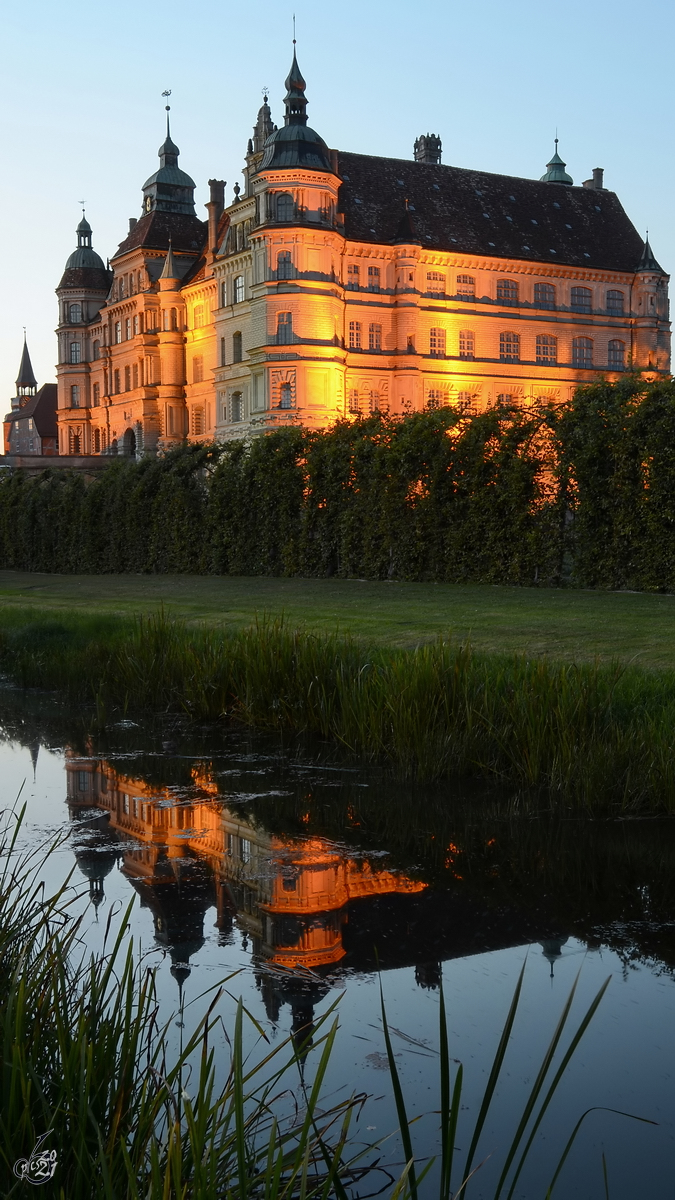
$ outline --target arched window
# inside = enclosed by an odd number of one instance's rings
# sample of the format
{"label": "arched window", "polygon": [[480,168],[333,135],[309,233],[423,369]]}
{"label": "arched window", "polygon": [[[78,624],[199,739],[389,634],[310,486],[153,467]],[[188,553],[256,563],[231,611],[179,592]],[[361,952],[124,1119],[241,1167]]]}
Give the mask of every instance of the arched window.
{"label": "arched window", "polygon": [[290,251],[283,251],[278,253],[277,258],[277,280],[288,280],[292,278],[292,260]]}
{"label": "arched window", "polygon": [[71,303],[69,306],[69,319],[70,323],[80,323],[82,320],[82,307],[80,303]]}
{"label": "arched window", "polygon": [[613,315],[624,315],[624,292],[617,290],[608,290],[607,295],[607,312]]}
{"label": "arched window", "polygon": [[70,391],[71,399],[71,408],[79,408],[80,404],[80,390],[79,385],[71,385]]}
{"label": "arched window", "polygon": [[72,342],[70,345],[70,364],[79,364],[81,360],[81,347],[79,342]]}
{"label": "arched window", "polygon": [[120,373],[119,369],[115,369],[114,374],[114,394],[120,394]]}
{"label": "arched window", "polygon": [[100,406],[100,383],[96,381],[93,385],[93,406],[96,407]]}
{"label": "arched window", "polygon": [[368,268],[368,290],[378,292],[380,291],[380,267],[370,266]]}
{"label": "arched window", "polygon": [[236,276],[233,282],[233,303],[239,303],[244,301],[244,276]]}
{"label": "arched window", "polygon": [[79,455],[81,451],[80,434],[71,427],[68,429],[68,453],[74,455]]}
{"label": "arched window", "polygon": [[591,289],[585,287],[577,286],[571,288],[571,307],[573,311],[585,313],[591,313],[592,294]]}
{"label": "arched window", "polygon": [[464,299],[475,300],[475,277],[467,274],[457,274],[456,294]]}
{"label": "arched window", "polygon": [[520,335],[509,331],[500,334],[500,361],[519,361],[520,357]]}
{"label": "arched window", "polygon": [[242,346],[242,336],[241,332],[235,332],[232,336],[232,359],[233,363],[238,363],[242,362],[243,355]]}
{"label": "arched window", "polygon": [[280,398],[279,407],[282,409],[291,409],[293,406],[293,391],[291,383],[286,382],[281,384],[280,391]]}
{"label": "arched window", "polygon": [[292,342],[293,335],[292,322],[292,314],[288,312],[277,313],[277,344],[288,344]]}
{"label": "arched window", "polygon": [[431,357],[445,357],[446,349],[446,337],[445,330],[440,328],[431,328],[430,333],[429,350]]}
{"label": "arched window", "polygon": [[557,361],[557,337],[549,335],[537,335],[536,340],[536,359],[537,363],[546,364],[555,364]]}
{"label": "arched window", "polygon": [[349,349],[361,349],[361,323],[356,321],[349,321]]}
{"label": "arched window", "polygon": [[243,400],[241,392],[234,392],[231,398],[231,421],[235,423],[241,422],[243,418]]}
{"label": "arched window", "polygon": [[115,335],[114,339],[116,344],[120,344],[122,341],[122,326],[121,321],[115,322]]}
{"label": "arched window", "polygon": [[95,427],[93,431],[93,449],[94,453],[100,453],[101,449],[101,432],[99,428]]}
{"label": "arched window", "polygon": [[131,371],[130,366],[126,365],[124,369],[124,388],[125,392],[131,391]]}
{"label": "arched window", "polygon": [[618,370],[624,369],[625,365],[625,343],[617,339],[611,339],[608,344],[608,365],[611,369]]}
{"label": "arched window", "polygon": [[382,335],[382,327],[380,324],[372,323],[369,326],[369,350],[374,351],[381,351]]}
{"label": "arched window", "polygon": [[201,383],[203,380],[203,359],[201,355],[195,355],[192,362],[193,383]]}
{"label": "arched window", "polygon": [[473,361],[475,354],[475,336],[473,331],[463,330],[459,334],[459,358]]}
{"label": "arched window", "polygon": [[593,366],[593,342],[590,338],[582,337],[573,338],[572,349],[572,357],[573,365],[578,367],[589,368]]}
{"label": "arched window", "polygon": [[93,360],[100,360],[100,341],[96,340],[93,344]]}
{"label": "arched window", "polygon": [[347,271],[347,287],[351,290],[358,290],[360,274],[358,264],[348,264]]}
{"label": "arched window", "polygon": [[203,304],[197,304],[194,309],[194,328],[202,328],[204,325],[204,308]]}
{"label": "arched window", "polygon": [[555,308],[556,302],[556,293],[554,285],[546,283],[536,283],[534,287],[534,302],[537,307],[547,309],[551,309]]}
{"label": "arched window", "polygon": [[293,196],[289,193],[279,193],[276,198],[276,219],[280,222],[288,222],[293,220],[295,207]]}
{"label": "arched window", "polygon": [[514,305],[518,305],[519,291],[517,281],[509,279],[502,279],[497,281],[497,300],[503,304]]}

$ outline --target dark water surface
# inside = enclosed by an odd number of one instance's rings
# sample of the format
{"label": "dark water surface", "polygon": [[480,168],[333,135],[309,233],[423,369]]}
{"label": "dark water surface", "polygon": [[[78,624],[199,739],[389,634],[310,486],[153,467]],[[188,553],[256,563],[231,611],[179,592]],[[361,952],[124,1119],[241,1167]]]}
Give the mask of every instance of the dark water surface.
{"label": "dark water surface", "polygon": [[[574,1029],[603,981],[611,975],[610,987],[560,1087],[514,1195],[542,1199],[566,1141],[583,1110],[602,1105],[653,1119],[656,1127],[600,1111],[589,1115],[553,1195],[591,1200],[604,1195],[602,1152],[607,1160],[611,1200],[675,1198],[675,825],[668,821],[553,819],[544,812],[520,816],[517,801],[453,785],[431,788],[398,785],[374,772],[347,767],[328,751],[303,748],[238,730],[194,729],[174,721],[119,724],[99,737],[87,735],[87,723],[48,699],[31,702],[8,690],[0,696],[2,803],[9,808],[20,790],[28,806],[21,844],[30,846],[60,830],[70,834],[44,870],[56,887],[72,868],[88,914],[87,941],[100,947],[109,911],[117,912],[135,895],[132,929],[157,963],[163,1006],[189,1025],[207,1006],[195,998],[235,970],[221,1009],[229,1028],[239,994],[272,1042],[309,1028],[338,996],[341,1027],[325,1090],[326,1105],[356,1090],[369,1094],[354,1134],[363,1143],[383,1137],[396,1127],[379,1010],[378,963],[409,1115],[426,1114],[412,1129],[420,1158],[437,1151],[439,981],[443,980],[452,1054],[465,1068],[464,1121],[456,1137],[462,1160],[521,966],[527,959],[523,995],[495,1104],[477,1158],[489,1156],[466,1193],[476,1199],[493,1195],[497,1170],[574,979],[582,968],[570,1026]],[[394,1175],[401,1169],[401,1148],[393,1137],[380,1153]],[[352,1193],[363,1197],[384,1186],[387,1176],[373,1172]],[[223,1038],[223,1070],[229,1054]]]}

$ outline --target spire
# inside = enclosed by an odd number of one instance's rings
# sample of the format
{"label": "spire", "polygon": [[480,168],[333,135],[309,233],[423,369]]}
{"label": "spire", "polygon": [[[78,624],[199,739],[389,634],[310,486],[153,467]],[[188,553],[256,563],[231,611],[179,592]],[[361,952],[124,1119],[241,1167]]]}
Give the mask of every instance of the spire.
{"label": "spire", "polygon": [[34,396],[37,392],[37,381],[34,375],[26,340],[26,335],[24,329],[24,342],[19,371],[16,381],[17,395],[25,397]]}
{"label": "spire", "polygon": [[[171,138],[169,116],[170,106],[166,104],[166,137],[158,152],[161,167],[143,184],[143,211],[146,215],[154,210],[195,215],[194,204],[194,181],[178,167],[179,149]],[[162,94],[167,98],[171,93],[167,91]]]}
{"label": "spire", "polygon": [[263,104],[260,108],[257,115],[257,119],[253,129],[253,138],[251,144],[250,153],[261,153],[268,136],[275,131],[276,127],[273,123],[271,117],[271,111],[268,102],[268,94],[267,89],[263,89]]}
{"label": "spire", "polygon": [[637,270],[665,275],[665,273],[660,265],[655,258],[650,245],[647,231],[643,250]]}
{"label": "spire", "polygon": [[406,198],[404,212],[399,223],[395,236],[393,240],[394,244],[421,244],[420,238],[416,232],[408,200]]}
{"label": "spire", "polygon": [[174,280],[180,278],[176,268],[172,248],[172,243],[170,237],[168,251],[163,269],[159,279],[167,279]]}
{"label": "spire", "polygon": [[565,170],[566,164],[561,158],[558,153],[558,138],[556,135],[555,142],[555,149],[554,154],[551,159],[547,164],[547,172],[541,177],[541,181],[545,182],[561,184],[567,186],[573,186],[573,179]]}
{"label": "spire", "polygon": [[284,101],[286,111],[285,118],[285,125],[307,125],[307,119],[306,111],[307,101],[305,94],[306,84],[299,68],[295,50],[296,41],[294,37],[293,42],[294,48],[291,68],[285,82],[286,94]]}

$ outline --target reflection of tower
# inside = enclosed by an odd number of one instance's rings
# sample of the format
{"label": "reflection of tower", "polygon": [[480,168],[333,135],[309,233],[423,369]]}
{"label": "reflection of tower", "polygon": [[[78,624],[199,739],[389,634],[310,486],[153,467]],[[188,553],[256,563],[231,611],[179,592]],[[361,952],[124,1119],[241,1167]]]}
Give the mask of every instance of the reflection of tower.
{"label": "reflection of tower", "polygon": [[75,842],[74,855],[81,873],[89,880],[89,898],[97,911],[104,898],[104,879],[112,870],[121,853],[119,842],[116,833],[111,827],[107,814],[92,817],[81,814],[71,807],[71,817],[74,822],[73,834]]}
{"label": "reflection of tower", "polygon": [[418,986],[430,990],[435,990],[439,988],[441,980],[441,964],[437,962],[421,963],[415,965],[415,979]]}
{"label": "reflection of tower", "polygon": [[546,958],[550,965],[550,978],[554,979],[554,972],[553,968],[554,964],[561,956],[562,947],[567,943],[568,937],[549,938],[539,942],[542,947],[543,956]]}
{"label": "reflection of tower", "polygon": [[203,927],[206,910],[212,903],[209,873],[204,863],[196,860],[188,864],[170,860],[161,848],[151,879],[134,877],[133,871],[134,861],[132,852],[125,860],[124,872],[130,879],[141,900],[141,904],[152,912],[156,942],[168,952],[171,962],[171,973],[178,983],[180,992],[191,971],[190,960],[204,945]]}

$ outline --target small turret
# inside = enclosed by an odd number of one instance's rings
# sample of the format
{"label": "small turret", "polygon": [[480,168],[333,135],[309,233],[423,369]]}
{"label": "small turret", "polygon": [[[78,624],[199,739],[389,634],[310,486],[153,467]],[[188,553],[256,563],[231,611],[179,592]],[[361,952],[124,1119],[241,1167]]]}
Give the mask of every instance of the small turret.
{"label": "small turret", "polygon": [[167,129],[165,139],[159,149],[160,168],[143,184],[143,213],[155,211],[195,215],[194,200],[194,190],[196,186],[192,178],[178,167],[179,149],[171,138],[169,119],[170,106],[166,105]]}
{"label": "small turret", "polygon": [[307,125],[305,82],[298,65],[294,43],[293,59],[290,71],[285,81],[286,93],[284,100],[285,108],[284,126],[268,135],[260,167],[261,170],[295,168],[330,172],[332,169],[328,147],[321,137]]}
{"label": "small turret", "polygon": [[17,408],[28,399],[37,395],[37,382],[33,370],[27,345],[25,333],[24,334],[24,342],[19,371],[16,382],[16,397],[18,401]]}
{"label": "small turret", "polygon": [[557,151],[559,138],[555,137],[555,153],[547,164],[547,171],[541,178],[542,182],[561,184],[567,186],[573,186],[573,178],[565,172],[566,163],[562,160]]}
{"label": "small turret", "polygon": [[431,164],[441,164],[442,145],[440,137],[434,134],[427,133],[426,135],[421,135],[415,140],[414,147],[414,161]]}

